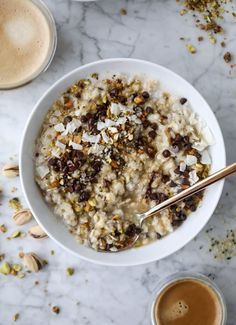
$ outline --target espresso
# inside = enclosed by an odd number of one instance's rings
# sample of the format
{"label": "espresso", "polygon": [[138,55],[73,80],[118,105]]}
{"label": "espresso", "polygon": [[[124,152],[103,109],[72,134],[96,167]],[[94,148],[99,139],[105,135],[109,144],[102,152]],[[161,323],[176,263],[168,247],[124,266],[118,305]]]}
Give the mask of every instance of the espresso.
{"label": "espresso", "polygon": [[222,321],[222,311],[221,304],[217,295],[210,287],[199,280],[189,279],[183,279],[175,282],[166,287],[157,299],[154,309],[154,313],[156,324],[161,325],[220,325]]}
{"label": "espresso", "polygon": [[49,24],[46,17],[38,7],[31,0],[0,0],[0,42],[1,46],[0,55],[0,88],[11,88],[23,84],[28,81],[33,79],[42,69],[50,54],[51,46],[51,37],[52,37]]}

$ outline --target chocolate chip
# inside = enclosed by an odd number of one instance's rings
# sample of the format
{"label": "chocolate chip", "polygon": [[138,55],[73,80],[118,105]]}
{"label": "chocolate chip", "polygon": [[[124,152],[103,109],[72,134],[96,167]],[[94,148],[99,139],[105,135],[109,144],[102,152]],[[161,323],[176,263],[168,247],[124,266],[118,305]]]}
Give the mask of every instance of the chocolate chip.
{"label": "chocolate chip", "polygon": [[190,184],[189,180],[186,178],[185,177],[182,181],[182,185],[188,185],[189,187]]}
{"label": "chocolate chip", "polygon": [[161,239],[162,238],[161,234],[157,232],[156,235],[157,239]]}
{"label": "chocolate chip", "polygon": [[151,124],[150,123],[148,120],[144,120],[142,123],[142,124],[144,128],[144,129],[149,128],[147,127]]}
{"label": "chocolate chip", "polygon": [[80,193],[79,198],[79,202],[83,202],[88,200],[90,196],[89,192],[88,191],[84,191]]}
{"label": "chocolate chip", "polygon": [[117,88],[116,90],[115,88],[111,90],[110,91],[109,93],[112,98],[116,97],[117,96],[119,92]]}
{"label": "chocolate chip", "polygon": [[181,142],[183,138],[179,133],[177,133],[174,140],[175,140],[176,143]]}
{"label": "chocolate chip", "polygon": [[81,160],[84,159],[84,153],[80,150],[74,150],[75,156],[76,157]]}
{"label": "chocolate chip", "polygon": [[58,158],[51,158],[48,160],[48,164],[51,166],[53,166],[57,164],[58,160]]}
{"label": "chocolate chip", "polygon": [[139,115],[140,114],[142,113],[142,108],[139,106],[138,106],[134,107],[134,109],[135,113]]}
{"label": "chocolate chip", "polygon": [[180,98],[180,104],[183,105],[187,102],[187,99],[185,98]]}
{"label": "chocolate chip", "polygon": [[149,197],[150,197],[151,200],[158,201],[159,199],[159,194],[157,193],[150,193]]}
{"label": "chocolate chip", "polygon": [[146,91],[142,92],[142,94],[143,98],[148,99],[150,96],[148,92]]}
{"label": "chocolate chip", "polygon": [[99,172],[100,171],[102,166],[102,162],[100,161],[95,161],[91,163],[92,168],[97,172]]}
{"label": "chocolate chip", "polygon": [[167,183],[170,179],[171,178],[167,175],[162,175],[162,178],[161,179],[163,183]]}
{"label": "chocolate chip", "polygon": [[174,228],[175,228],[179,227],[182,223],[182,221],[180,220],[173,220],[172,223],[171,223]]}
{"label": "chocolate chip", "polygon": [[157,135],[157,133],[153,130],[148,133],[148,134],[150,138],[155,139],[155,138]]}
{"label": "chocolate chip", "polygon": [[168,149],[164,150],[162,153],[163,157],[167,158],[170,157],[171,153]]}
{"label": "chocolate chip", "polygon": [[177,185],[172,179],[169,185],[171,187],[176,187]]}
{"label": "chocolate chip", "polygon": [[63,119],[65,120],[63,121],[66,126],[69,122],[73,121],[72,120],[72,117],[71,116],[67,116]]}
{"label": "chocolate chip", "polygon": [[86,114],[87,121],[88,120],[93,118],[93,114],[89,112]]}
{"label": "chocolate chip", "polygon": [[154,159],[156,154],[156,150],[155,149],[151,147],[147,147],[146,150],[146,152],[151,159]]}
{"label": "chocolate chip", "polygon": [[141,233],[141,231],[142,231],[140,227],[138,227],[134,224],[130,224],[126,229],[125,231],[125,235],[129,237],[134,237],[136,235]]}
{"label": "chocolate chip", "polygon": [[147,112],[145,113],[151,114],[155,113],[154,112],[153,108],[149,106],[147,106],[145,110]]}
{"label": "chocolate chip", "polygon": [[158,128],[158,127],[157,123],[153,122],[155,123],[151,123],[150,126],[155,132]]}
{"label": "chocolate chip", "polygon": [[189,136],[184,136],[182,139],[185,144],[189,144],[189,139],[190,141]]}
{"label": "chocolate chip", "polygon": [[81,118],[80,118],[82,123],[86,123],[88,120],[86,116],[84,115],[82,115]]}

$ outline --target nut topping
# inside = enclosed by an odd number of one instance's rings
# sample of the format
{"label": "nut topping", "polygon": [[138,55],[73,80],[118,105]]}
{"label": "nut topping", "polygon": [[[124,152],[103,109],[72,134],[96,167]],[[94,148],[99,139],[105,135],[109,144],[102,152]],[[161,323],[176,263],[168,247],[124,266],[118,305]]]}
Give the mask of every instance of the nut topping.
{"label": "nut topping", "polygon": [[10,163],[5,165],[4,165],[2,169],[2,172],[3,176],[7,177],[11,178],[9,177],[14,177],[19,176],[19,168],[17,164]]}
{"label": "nut topping", "polygon": [[44,239],[48,237],[48,236],[39,225],[35,226],[34,226],[30,228],[28,232],[31,237],[35,239]]}
{"label": "nut topping", "polygon": [[29,222],[32,218],[32,214],[30,210],[28,209],[23,209],[19,211],[20,212],[15,213],[13,217],[14,221],[17,225],[23,225]]}
{"label": "nut topping", "polygon": [[29,269],[29,271],[33,272],[37,272],[43,268],[43,262],[40,257],[35,254],[36,253],[31,252],[29,253],[24,254],[23,261],[24,265]]}

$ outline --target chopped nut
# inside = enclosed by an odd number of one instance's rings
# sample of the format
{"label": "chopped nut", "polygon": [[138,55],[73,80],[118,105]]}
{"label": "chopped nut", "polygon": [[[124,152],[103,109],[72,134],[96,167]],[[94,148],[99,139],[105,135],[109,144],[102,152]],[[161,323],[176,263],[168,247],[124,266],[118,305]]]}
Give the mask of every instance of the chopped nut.
{"label": "chopped nut", "polygon": [[12,317],[12,319],[15,323],[19,318],[19,313],[14,314]]}
{"label": "chopped nut", "polygon": [[5,262],[5,264],[4,262],[0,269],[0,273],[4,274],[5,275],[9,275],[11,271],[11,267],[9,263]]}
{"label": "chopped nut", "polygon": [[66,272],[68,276],[72,276],[74,273],[74,268],[69,267],[69,268],[66,269]]}
{"label": "chopped nut", "polygon": [[17,275],[18,278],[21,279],[25,277],[25,273],[22,272],[18,272]]}
{"label": "chopped nut", "polygon": [[190,44],[186,44],[186,47],[188,51],[192,54],[195,54],[197,52],[196,48],[192,45]]}
{"label": "chopped nut", "polygon": [[227,63],[231,62],[232,58],[232,56],[230,52],[226,52],[224,55],[224,59],[226,63]]}
{"label": "chopped nut", "polygon": [[208,36],[211,43],[214,44],[216,43],[216,38],[211,34],[208,35]]}
{"label": "chopped nut", "polygon": [[139,96],[141,95],[137,96],[134,98],[134,100],[135,104],[140,105],[138,104],[143,104],[144,103],[144,99],[143,96]]}
{"label": "chopped nut", "polygon": [[12,233],[10,238],[16,238],[21,236],[21,231],[17,230]]}
{"label": "chopped nut", "polygon": [[23,258],[24,256],[24,252],[19,252],[19,255],[18,253],[19,258]]}
{"label": "chopped nut", "polygon": [[16,270],[14,271],[18,272],[22,270],[22,266],[19,264],[13,264],[13,267],[12,265],[13,270]]}
{"label": "chopped nut", "polygon": [[222,45],[220,46],[224,48],[226,45],[224,41],[223,41],[220,43]]}
{"label": "chopped nut", "polygon": [[44,231],[38,224],[37,226],[31,227],[28,232],[31,237],[35,239],[44,239],[48,237],[48,236]]}
{"label": "chopped nut", "polygon": [[37,272],[43,268],[43,262],[40,257],[35,254],[36,253],[31,252],[30,253],[24,254],[23,261],[25,266],[32,272]]}
{"label": "chopped nut", "polygon": [[20,202],[19,198],[16,197],[9,200],[9,206],[13,209],[17,211],[18,211],[23,208],[22,207],[22,206]]}
{"label": "chopped nut", "polygon": [[28,209],[23,209],[19,211],[14,214],[13,217],[14,222],[18,225],[23,225],[29,222],[32,218],[32,214],[30,210]]}
{"label": "chopped nut", "polygon": [[19,169],[18,165],[11,163],[4,165],[3,169],[2,167],[2,172],[3,176],[8,177],[15,177],[19,175]]}
{"label": "chopped nut", "polygon": [[61,313],[60,312],[60,308],[57,306],[53,306],[52,308],[52,312],[56,313],[57,314]]}

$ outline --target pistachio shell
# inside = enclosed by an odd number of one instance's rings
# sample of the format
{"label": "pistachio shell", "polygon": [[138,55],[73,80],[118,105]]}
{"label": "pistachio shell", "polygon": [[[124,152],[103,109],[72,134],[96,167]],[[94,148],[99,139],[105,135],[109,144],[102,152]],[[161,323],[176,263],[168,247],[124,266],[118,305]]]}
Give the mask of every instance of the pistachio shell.
{"label": "pistachio shell", "polygon": [[24,254],[23,261],[24,265],[32,272],[37,272],[42,269],[43,265],[43,262],[40,257],[35,254],[36,253],[31,252],[29,253]]}
{"label": "pistachio shell", "polygon": [[35,239],[44,239],[48,237],[47,235],[39,225],[35,226],[34,226],[30,228],[28,232],[31,237]]}
{"label": "pistachio shell", "polygon": [[16,224],[19,225],[23,225],[29,222],[32,218],[32,214],[30,210],[28,209],[23,209],[19,211],[14,214],[13,218]]}
{"label": "pistachio shell", "polygon": [[15,177],[19,175],[19,168],[17,164],[10,163],[5,165],[4,165],[2,169],[2,172],[3,176],[10,177]]}

